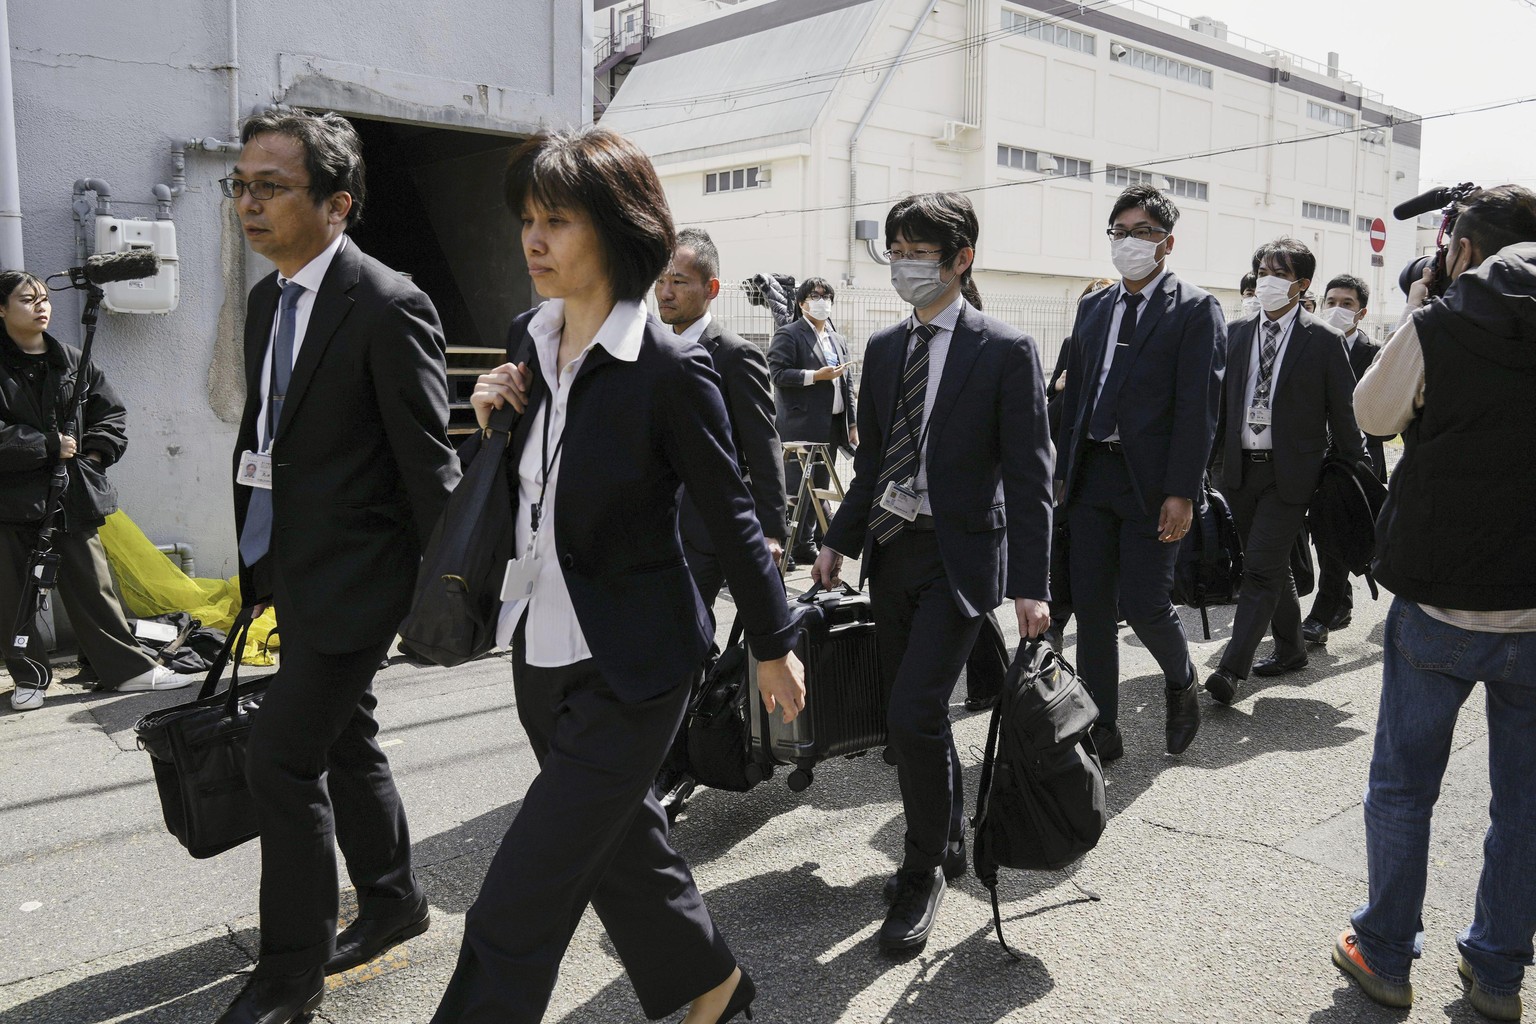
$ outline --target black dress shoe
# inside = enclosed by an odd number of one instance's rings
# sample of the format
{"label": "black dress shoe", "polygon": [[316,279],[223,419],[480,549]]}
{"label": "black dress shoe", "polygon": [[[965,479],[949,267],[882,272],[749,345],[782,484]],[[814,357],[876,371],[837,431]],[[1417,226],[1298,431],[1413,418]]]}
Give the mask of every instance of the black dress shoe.
{"label": "black dress shoe", "polygon": [[918,951],[926,944],[936,919],[937,911],[946,890],[946,884],[941,867],[928,869],[903,869],[898,872],[898,891],[879,933],[879,946],[886,951]]}
{"label": "black dress shoe", "polygon": [[1218,668],[1206,680],[1204,687],[1217,702],[1226,705],[1230,705],[1234,702],[1242,679],[1225,668]]}
{"label": "black dress shoe", "polygon": [[1097,722],[1090,729],[1089,737],[1102,763],[1106,763],[1120,759],[1124,754],[1123,738],[1117,724]]}
{"label": "black dress shoe", "polygon": [[966,711],[976,712],[989,709],[995,705],[999,698],[998,694],[993,694],[989,696],[966,696],[963,706]]}
{"label": "black dress shoe", "polygon": [[[967,868],[967,859],[965,842],[963,834],[959,840],[949,842],[942,864],[943,875],[947,882],[965,875]],[[883,886],[882,895],[887,904],[893,904],[899,892],[901,871],[898,871],[890,876]]]}
{"label": "black dress shoe", "polygon": [[1301,629],[1303,640],[1311,644],[1326,644],[1331,628],[1320,620],[1309,618],[1303,622]]}
{"label": "black dress shoe", "polygon": [[324,975],[320,968],[298,974],[270,975],[253,974],[241,993],[217,1020],[216,1024],[294,1024],[307,1019],[321,1004],[325,991]]}
{"label": "black dress shoe", "polygon": [[1352,610],[1346,609],[1337,613],[1328,625],[1331,630],[1340,630],[1350,625],[1352,618]]}
{"label": "black dress shoe", "polygon": [[819,553],[817,547],[806,545],[802,545],[792,549],[791,556],[796,563],[807,566],[813,565]]}
{"label": "black dress shoe", "polygon": [[1192,681],[1189,685],[1181,689],[1166,687],[1167,713],[1165,731],[1166,747],[1168,754],[1177,755],[1185,751],[1193,740],[1199,729],[1199,706],[1197,690]]}
{"label": "black dress shoe", "polygon": [[746,1019],[754,1019],[751,1004],[755,998],[756,990],[751,978],[744,969],[727,1005],[715,1024],[724,1024],[743,1013]]}
{"label": "black dress shoe", "polygon": [[1304,654],[1295,657],[1283,660],[1271,658],[1255,663],[1252,670],[1254,674],[1263,677],[1274,677],[1298,671],[1306,667],[1309,662],[1308,656]]}
{"label": "black dress shoe", "polygon": [[428,902],[423,898],[408,914],[389,918],[360,916],[350,924],[338,935],[334,953],[324,966],[324,974],[331,975],[353,969],[374,959],[393,947],[427,931],[430,923]]}

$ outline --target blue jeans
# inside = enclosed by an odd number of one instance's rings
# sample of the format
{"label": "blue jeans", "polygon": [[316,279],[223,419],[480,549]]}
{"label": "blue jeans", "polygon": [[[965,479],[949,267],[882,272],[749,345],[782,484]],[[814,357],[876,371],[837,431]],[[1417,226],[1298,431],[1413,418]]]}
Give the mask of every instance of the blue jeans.
{"label": "blue jeans", "polygon": [[1473,922],[1459,935],[1457,944],[1481,986],[1494,996],[1518,993],[1536,932],[1536,765],[1536,633],[1503,634],[1468,631],[1437,621],[1412,602],[1395,598],[1387,620],[1383,685],[1375,745],[1364,803],[1370,898],[1352,917],[1362,955],[1375,973],[1392,982],[1407,982],[1412,960],[1420,955],[1423,941],[1422,909],[1425,892],[1431,817],[1447,763],[1459,710],[1477,682],[1485,684],[1489,736],[1490,818]]}

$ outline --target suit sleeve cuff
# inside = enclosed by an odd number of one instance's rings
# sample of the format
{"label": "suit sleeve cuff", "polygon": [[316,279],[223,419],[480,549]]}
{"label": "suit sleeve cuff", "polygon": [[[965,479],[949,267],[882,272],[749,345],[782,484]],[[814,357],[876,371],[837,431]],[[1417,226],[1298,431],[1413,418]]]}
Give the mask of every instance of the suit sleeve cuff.
{"label": "suit sleeve cuff", "polygon": [[747,634],[747,641],[754,657],[761,661],[773,661],[782,658],[793,650],[796,633],[796,620],[788,617],[785,625],[776,632],[768,634]]}

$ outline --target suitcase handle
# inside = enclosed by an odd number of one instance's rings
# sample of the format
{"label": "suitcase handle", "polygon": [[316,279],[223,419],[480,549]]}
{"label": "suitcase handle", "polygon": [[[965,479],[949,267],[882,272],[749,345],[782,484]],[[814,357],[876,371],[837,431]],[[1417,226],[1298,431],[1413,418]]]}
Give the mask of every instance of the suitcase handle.
{"label": "suitcase handle", "polygon": [[[823,589],[819,582],[814,582],[810,588],[796,598],[796,602],[809,604],[814,601],[816,597]],[[840,596],[857,596],[860,592],[847,582],[843,580]]]}

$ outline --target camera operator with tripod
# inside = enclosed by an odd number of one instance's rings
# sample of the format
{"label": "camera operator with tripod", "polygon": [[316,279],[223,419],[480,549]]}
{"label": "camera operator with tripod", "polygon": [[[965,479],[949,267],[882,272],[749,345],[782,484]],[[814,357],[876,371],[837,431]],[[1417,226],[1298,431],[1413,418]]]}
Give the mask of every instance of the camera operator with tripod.
{"label": "camera operator with tripod", "polygon": [[1536,504],[1536,475],[1519,454],[1536,446],[1536,192],[1504,184],[1484,191],[1464,186],[1449,195],[1440,237],[1450,238],[1409,291],[1410,315],[1356,387],[1355,410],[1360,427],[1375,435],[1403,434],[1405,448],[1379,519],[1374,575],[1395,597],[1387,619],[1382,697],[1364,808],[1370,895],[1336,944],[1332,957],[1377,1003],[1404,1008],[1411,1003],[1410,966],[1420,952],[1431,818],[1448,760],[1460,707],[1480,680],[1485,686],[1492,802],[1473,922],[1458,935],[1459,973],[1474,1008],[1493,1020],[1519,1020],[1523,968],[1531,963],[1536,922],[1536,716],[1536,534],[1529,519]]}
{"label": "camera operator with tripod", "polygon": [[[26,592],[40,525],[48,518],[57,474],[68,474],[50,551],[57,556],[58,591],[75,629],[80,647],[99,673],[99,690],[175,689],[190,684],[195,676],[175,674],[154,662],[134,638],[116,598],[97,529],[116,508],[116,493],[105,477],[105,469],[120,458],[126,446],[125,410],[98,367],[82,364],[81,353],[46,334],[52,310],[45,282],[22,270],[0,272],[0,459],[0,624],[10,631]],[[16,636],[5,636],[6,665],[16,685],[10,702],[16,711],[40,708],[52,676],[44,647],[35,630],[29,630],[24,651],[15,649]],[[71,417],[68,408],[77,378],[83,371],[86,381],[83,396]]]}

